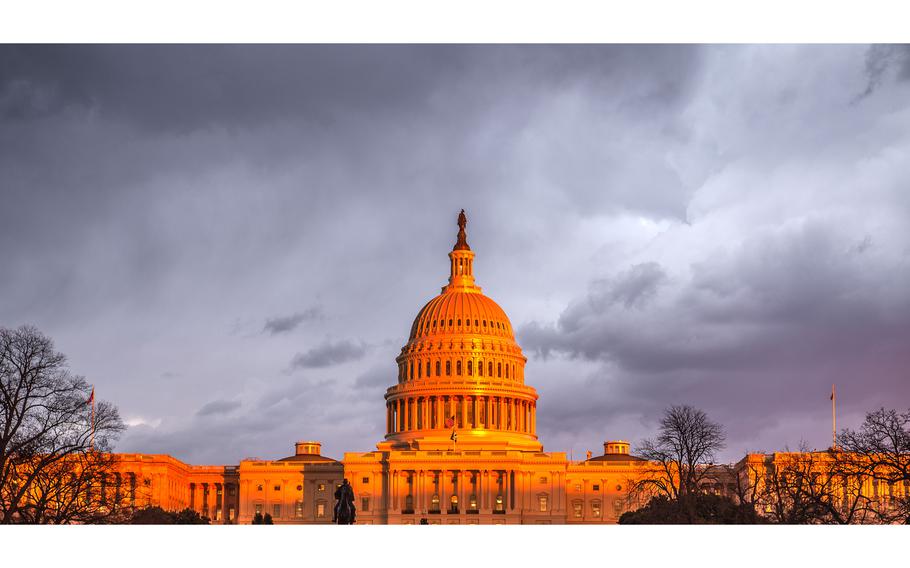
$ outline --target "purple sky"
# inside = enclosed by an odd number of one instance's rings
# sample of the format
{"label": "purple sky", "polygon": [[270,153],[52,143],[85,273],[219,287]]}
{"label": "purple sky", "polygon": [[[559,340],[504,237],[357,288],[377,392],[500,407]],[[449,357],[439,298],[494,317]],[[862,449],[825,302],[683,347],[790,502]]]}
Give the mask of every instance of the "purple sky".
{"label": "purple sky", "polygon": [[0,46],[0,326],[37,325],[131,425],[118,450],[168,453],[193,463],[235,463],[244,457],[288,456],[296,439],[322,439],[326,455],[372,450],[384,431],[384,389],[395,381],[397,356],[418,310],[445,283],[457,211],[466,208],[478,284],[507,311],[529,360],[525,379],[540,392],[538,431],[546,450],[600,453],[603,440],[649,436],[663,408],[676,402],[697,405],[728,429],[727,461],[747,452],[830,443],[830,383],[838,383],[840,426],[857,426],[867,409],[910,407],[910,48],[854,46],[589,47],[419,47]]}

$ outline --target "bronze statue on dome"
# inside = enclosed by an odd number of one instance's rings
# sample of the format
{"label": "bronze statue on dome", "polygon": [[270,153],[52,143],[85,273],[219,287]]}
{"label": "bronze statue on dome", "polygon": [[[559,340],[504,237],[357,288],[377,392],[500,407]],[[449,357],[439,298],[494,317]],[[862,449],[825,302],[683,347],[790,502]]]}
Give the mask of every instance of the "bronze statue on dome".
{"label": "bronze statue on dome", "polygon": [[465,228],[467,224],[467,219],[463,208],[459,214],[457,223],[459,227],[459,230],[457,238],[457,242],[453,250],[471,250],[466,241],[466,235]]}

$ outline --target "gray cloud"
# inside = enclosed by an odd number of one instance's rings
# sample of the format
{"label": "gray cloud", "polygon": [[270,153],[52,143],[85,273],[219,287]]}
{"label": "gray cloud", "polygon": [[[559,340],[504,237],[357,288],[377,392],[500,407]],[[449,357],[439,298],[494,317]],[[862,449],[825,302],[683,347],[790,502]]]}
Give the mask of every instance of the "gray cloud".
{"label": "gray cloud", "polygon": [[291,368],[320,368],[358,360],[362,358],[366,351],[366,346],[361,343],[357,344],[347,340],[334,342],[327,340],[321,344],[306,351],[295,355],[291,362]]}
{"label": "gray cloud", "polygon": [[287,316],[281,316],[267,319],[263,329],[263,333],[267,332],[274,335],[291,331],[295,329],[302,323],[308,321],[319,320],[324,316],[320,306],[315,306],[303,311]]}
{"label": "gray cloud", "polygon": [[237,409],[241,406],[241,402],[236,400],[216,400],[206,404],[197,411],[197,416],[206,416],[222,414],[227,414]]}
{"label": "gray cloud", "polygon": [[[539,435],[549,450],[594,449],[606,437],[637,439],[650,434],[661,408],[676,401],[698,405],[729,427],[729,459],[742,450],[827,442],[827,389],[837,381],[844,425],[874,406],[907,405],[908,294],[904,289],[910,256],[909,80],[905,46],[572,46],[0,46],[0,260],[0,319],[6,327],[31,322],[53,337],[73,366],[137,423],[119,444],[122,450],[168,452],[194,462],[227,463],[248,455],[287,456],[296,438],[322,439],[330,455],[371,449],[385,424],[382,389],[394,383],[395,361],[417,311],[445,282],[457,210],[466,208],[478,282],[508,313],[529,356],[526,379],[540,391]],[[229,414],[196,415],[210,401],[239,402]],[[331,316],[314,325],[293,307],[316,306]]]}

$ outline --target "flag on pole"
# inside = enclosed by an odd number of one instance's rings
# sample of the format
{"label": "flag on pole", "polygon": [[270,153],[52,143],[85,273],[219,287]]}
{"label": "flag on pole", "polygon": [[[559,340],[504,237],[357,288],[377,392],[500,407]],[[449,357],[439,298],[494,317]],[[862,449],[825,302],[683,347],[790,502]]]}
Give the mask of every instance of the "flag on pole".
{"label": "flag on pole", "polygon": [[451,433],[450,439],[454,442],[452,443],[457,442],[457,433],[453,430],[452,435]]}
{"label": "flag on pole", "polygon": [[455,425],[455,417],[454,415],[451,417],[446,419],[445,422],[445,427],[448,428],[453,428]]}
{"label": "flag on pole", "polygon": [[93,404],[94,402],[95,395],[94,391],[94,387],[93,386],[89,397],[86,401],[86,404]]}

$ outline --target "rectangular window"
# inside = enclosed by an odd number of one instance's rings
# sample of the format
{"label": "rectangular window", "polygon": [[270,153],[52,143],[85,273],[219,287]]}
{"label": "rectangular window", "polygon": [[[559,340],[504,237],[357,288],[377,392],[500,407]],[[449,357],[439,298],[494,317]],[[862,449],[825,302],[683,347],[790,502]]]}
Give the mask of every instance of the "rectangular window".
{"label": "rectangular window", "polygon": [[232,484],[228,486],[228,495],[230,496],[234,496],[235,494],[235,488],[233,484]]}
{"label": "rectangular window", "polygon": [[303,510],[304,504],[302,500],[297,500],[295,504],[295,517],[299,518],[303,517]]}
{"label": "rectangular window", "polygon": [[220,521],[221,519],[221,515],[222,511],[221,507],[217,507],[215,508],[214,519],[216,521]]}
{"label": "rectangular window", "polygon": [[538,496],[539,506],[539,511],[541,512],[545,512],[547,511],[548,501],[548,496],[546,495],[540,495]]}
{"label": "rectangular window", "polygon": [[229,507],[228,512],[228,521],[233,521],[235,518],[235,508],[233,507]]}
{"label": "rectangular window", "polygon": [[255,513],[258,514],[262,515],[262,508],[263,508],[262,504],[257,503],[256,505],[255,503]]}
{"label": "rectangular window", "polygon": [[583,506],[581,502],[577,502],[573,502],[574,517],[577,518],[581,518],[583,515]]}
{"label": "rectangular window", "polygon": [[369,501],[370,501],[369,497],[362,497],[361,500],[361,512],[368,512],[369,510]]}
{"label": "rectangular window", "polygon": [[368,484],[369,482],[369,477],[363,477],[362,479],[362,483],[364,484]]}
{"label": "rectangular window", "polygon": [[592,513],[593,517],[598,518],[602,517],[601,516],[601,506],[600,502],[593,502],[592,505]]}
{"label": "rectangular window", "polygon": [[325,484],[323,483],[319,483],[317,487],[318,491],[320,491],[320,492],[325,490]]}
{"label": "rectangular window", "polygon": [[600,485],[596,484],[594,485],[593,486],[593,491],[600,491]]}
{"label": "rectangular window", "polygon": [[320,502],[316,504],[316,517],[319,518],[324,518],[325,516],[325,504],[322,502]]}
{"label": "rectangular window", "polygon": [[546,477],[540,477],[539,482],[541,484],[547,484],[548,482],[548,478]]}
{"label": "rectangular window", "polygon": [[272,518],[276,518],[280,517],[281,509],[281,505],[279,504],[275,504],[273,505],[273,509]]}
{"label": "rectangular window", "polygon": [[281,486],[279,485],[275,485],[273,489],[274,489],[275,492],[280,492],[281,488]]}

